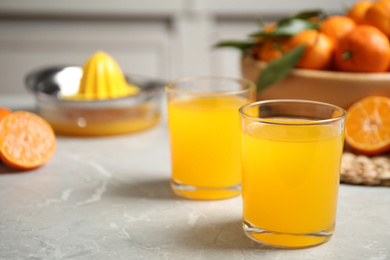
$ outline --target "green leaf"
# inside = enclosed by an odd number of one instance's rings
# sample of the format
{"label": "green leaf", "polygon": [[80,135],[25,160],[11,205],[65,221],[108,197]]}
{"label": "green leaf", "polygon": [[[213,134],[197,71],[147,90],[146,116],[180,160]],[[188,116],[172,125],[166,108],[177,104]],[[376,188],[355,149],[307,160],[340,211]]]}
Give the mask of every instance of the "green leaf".
{"label": "green leaf", "polygon": [[309,29],[317,29],[319,25],[315,23],[307,20],[301,19],[288,19],[283,21],[279,22],[277,27],[273,32],[269,33],[263,31],[253,34],[249,35],[252,37],[262,36],[265,37],[279,37],[292,36],[304,30]]}
{"label": "green leaf", "polygon": [[291,36],[296,34],[304,30],[311,29],[317,29],[319,25],[315,23],[307,20],[301,19],[288,19],[290,20],[286,20],[279,23],[277,28],[274,32],[275,35],[275,33],[281,35]]}
{"label": "green leaf", "polygon": [[[318,24],[314,21],[310,21],[307,19],[314,17],[319,17],[320,20],[328,16],[326,12],[320,9],[310,10],[304,11],[282,19],[278,21],[278,28],[274,32],[270,33],[266,32],[262,29],[258,32],[248,35],[251,37],[263,36],[264,37],[272,37],[291,36],[303,30],[308,29],[318,29]],[[262,28],[265,26],[261,25],[259,26]]]}
{"label": "green leaf", "polygon": [[290,72],[296,65],[302,56],[305,49],[305,45],[301,45],[297,47],[286,53],[280,58],[270,62],[262,71],[257,81],[257,92],[259,93],[264,90],[268,87],[278,82],[287,76]]}
{"label": "green leaf", "polygon": [[328,16],[328,14],[324,11],[320,9],[316,9],[318,10],[309,10],[301,12],[291,16],[288,18],[286,19],[308,19],[314,17],[318,17],[322,18]]}
{"label": "green leaf", "polygon": [[225,42],[221,42],[213,46],[216,48],[227,47],[229,47],[236,48],[242,51],[246,50],[250,48],[251,48],[257,44],[258,43],[253,42],[235,41],[223,41]]}

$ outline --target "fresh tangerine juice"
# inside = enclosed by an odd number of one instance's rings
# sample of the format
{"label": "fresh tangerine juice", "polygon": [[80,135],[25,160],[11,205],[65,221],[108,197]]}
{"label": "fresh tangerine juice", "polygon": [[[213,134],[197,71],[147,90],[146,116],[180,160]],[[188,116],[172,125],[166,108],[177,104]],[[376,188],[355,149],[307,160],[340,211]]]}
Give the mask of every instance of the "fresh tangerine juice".
{"label": "fresh tangerine juice", "polygon": [[[245,98],[234,96],[211,96],[209,97],[184,97],[173,100],[168,103],[168,123],[170,135],[171,156],[172,166],[172,178],[175,183],[201,188],[196,190],[185,190],[176,191],[185,196],[202,199],[216,199],[230,197],[240,194],[241,173],[240,156],[241,143],[239,107],[250,102]],[[224,188],[234,187],[237,189],[227,190]]]}
{"label": "fresh tangerine juice", "polygon": [[152,118],[147,119],[127,120],[108,122],[92,122],[84,123],[84,121],[66,122],[61,121],[49,120],[48,121],[54,129],[55,133],[60,135],[83,136],[99,136],[118,135],[127,134],[144,130],[153,126],[157,124],[160,118],[159,114],[152,116]]}
{"label": "fresh tangerine juice", "polygon": [[157,124],[160,118],[160,113],[155,111],[153,106],[145,104],[130,109],[126,108],[88,109],[72,108],[61,110],[56,108],[52,109],[47,108],[40,113],[51,125],[56,134],[76,136],[102,136],[128,134],[131,133],[144,130]]}
{"label": "fresh tangerine juice", "polygon": [[[295,126],[265,125],[260,123],[252,122],[244,129],[242,143],[242,162],[243,176],[242,181],[243,213],[244,221],[257,228],[279,234],[264,233],[260,232],[251,234],[255,238],[270,244],[291,247],[298,247],[320,243],[328,239],[334,229],[339,181],[339,176],[343,144],[343,132],[329,125]],[[316,233],[321,231],[330,232],[329,236],[303,236],[298,234],[305,234]]]}

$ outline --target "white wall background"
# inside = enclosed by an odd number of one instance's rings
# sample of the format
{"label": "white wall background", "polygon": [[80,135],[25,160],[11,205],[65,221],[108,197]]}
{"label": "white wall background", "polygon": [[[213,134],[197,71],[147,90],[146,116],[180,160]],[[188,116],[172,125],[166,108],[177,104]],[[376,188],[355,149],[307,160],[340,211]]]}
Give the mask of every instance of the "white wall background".
{"label": "white wall background", "polygon": [[27,95],[24,84],[24,77],[30,71],[41,67],[66,64],[81,65],[97,50],[104,50],[116,59],[126,74],[136,74],[168,80],[184,76],[211,75],[241,76],[239,67],[240,53],[232,49],[212,49],[213,45],[221,40],[234,39],[247,39],[247,35],[258,29],[256,19],[261,17],[264,21],[269,22],[302,10],[322,8],[332,14],[342,13],[354,0],[220,0],[69,0],[63,1],[41,0],[0,0],[0,95],[5,93]]}

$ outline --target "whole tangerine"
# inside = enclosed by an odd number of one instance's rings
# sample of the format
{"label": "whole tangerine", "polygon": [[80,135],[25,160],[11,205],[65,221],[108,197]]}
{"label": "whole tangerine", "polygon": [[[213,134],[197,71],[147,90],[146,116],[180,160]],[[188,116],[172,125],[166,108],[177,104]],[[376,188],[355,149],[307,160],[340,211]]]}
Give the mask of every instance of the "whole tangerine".
{"label": "whole tangerine", "polygon": [[[262,27],[262,32],[266,33],[267,34],[271,34],[278,26],[279,25],[275,22],[267,24],[263,26]],[[257,42],[261,43],[262,42],[268,38],[261,36],[257,36],[256,38]]]}
{"label": "whole tangerine", "polygon": [[383,33],[389,37],[390,37],[390,0],[380,0],[373,3],[373,4],[367,11],[365,15],[365,21],[366,23],[375,27],[382,31]]}
{"label": "whole tangerine", "polygon": [[268,62],[281,57],[285,53],[286,49],[286,39],[282,38],[278,38],[274,39],[269,39],[264,41],[257,51],[257,55],[260,60]]}
{"label": "whole tangerine", "polygon": [[313,29],[307,29],[291,37],[288,42],[288,50],[290,50],[304,44],[305,48],[304,52],[297,65],[297,67],[307,69],[320,70],[328,68],[331,63],[334,45],[331,39],[323,33],[317,30]]}
{"label": "whole tangerine", "polygon": [[357,25],[352,31],[339,40],[339,42],[335,49],[335,54],[334,61],[338,70],[353,72],[386,72],[390,65],[390,44],[388,38],[379,30],[373,26],[365,25]]}
{"label": "whole tangerine", "polygon": [[330,38],[334,43],[335,44],[337,44],[338,40],[351,31],[356,25],[355,21],[347,16],[334,15],[328,17],[321,22],[320,27],[321,32],[322,32]]}
{"label": "whole tangerine", "polygon": [[373,2],[371,1],[362,0],[364,1],[360,1],[356,2],[349,10],[348,9],[347,16],[352,19],[358,24],[365,24],[365,16],[367,11],[373,4]]}

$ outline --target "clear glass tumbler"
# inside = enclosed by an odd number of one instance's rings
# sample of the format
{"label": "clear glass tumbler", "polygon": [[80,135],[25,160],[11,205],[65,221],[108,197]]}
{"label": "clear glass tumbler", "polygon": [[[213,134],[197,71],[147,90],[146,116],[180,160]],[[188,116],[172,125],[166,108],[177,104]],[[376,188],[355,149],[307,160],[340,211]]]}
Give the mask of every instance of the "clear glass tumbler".
{"label": "clear glass tumbler", "polygon": [[240,157],[241,141],[239,108],[244,105],[253,102],[255,98],[255,84],[248,80],[223,77],[191,77],[176,80],[169,83],[166,88],[168,103],[168,124],[170,140],[172,174],[171,187],[175,194],[183,198],[208,200],[229,198],[240,194],[241,190],[241,172]]}
{"label": "clear glass tumbler", "polygon": [[335,223],[338,193],[340,169],[344,140],[344,128],[346,112],[342,109],[334,105],[312,101],[296,100],[271,100],[258,102],[243,106],[240,110],[242,121],[242,187],[243,209],[243,227],[246,234],[256,241],[282,248],[303,248],[321,244],[330,238],[335,228]]}

